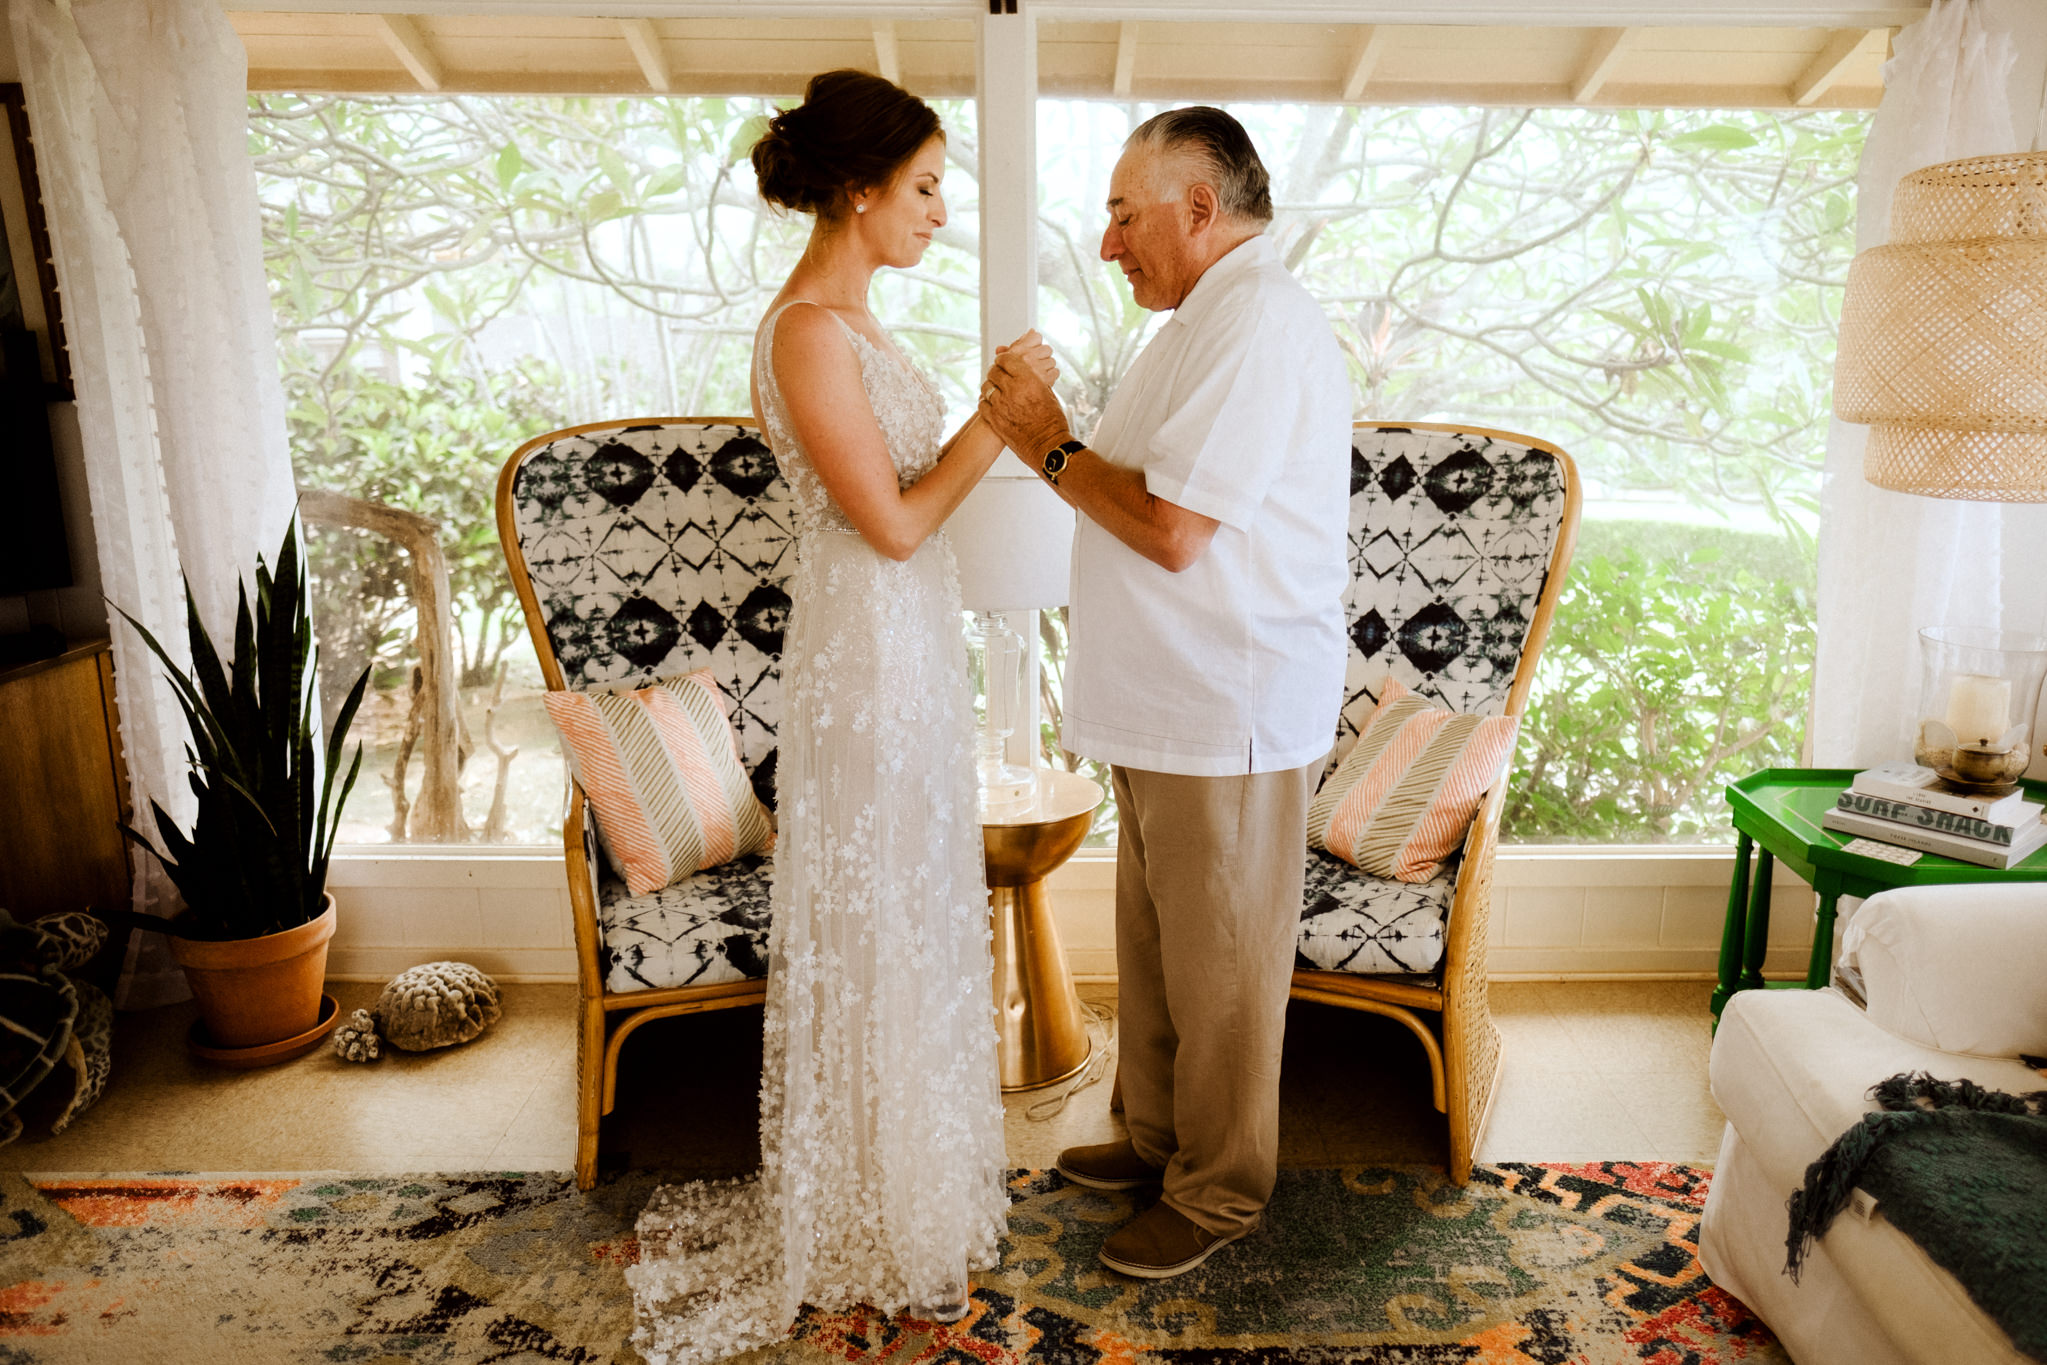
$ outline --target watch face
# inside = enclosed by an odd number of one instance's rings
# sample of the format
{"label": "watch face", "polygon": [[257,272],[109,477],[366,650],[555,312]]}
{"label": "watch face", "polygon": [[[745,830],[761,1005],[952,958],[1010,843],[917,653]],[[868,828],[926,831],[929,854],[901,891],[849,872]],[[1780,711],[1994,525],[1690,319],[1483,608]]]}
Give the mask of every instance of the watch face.
{"label": "watch face", "polygon": [[1068,455],[1066,447],[1061,445],[1047,452],[1042,461],[1042,468],[1046,475],[1056,477],[1066,466]]}

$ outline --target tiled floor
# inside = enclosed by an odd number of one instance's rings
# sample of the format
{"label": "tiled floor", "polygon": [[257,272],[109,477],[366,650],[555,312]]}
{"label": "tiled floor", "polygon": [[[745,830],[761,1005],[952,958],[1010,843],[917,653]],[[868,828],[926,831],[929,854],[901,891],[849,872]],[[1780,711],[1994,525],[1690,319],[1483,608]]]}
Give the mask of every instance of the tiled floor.
{"label": "tiled floor", "polygon": [[[28,1134],[0,1151],[0,1169],[40,1172],[551,1169],[570,1166],[574,1149],[573,988],[514,984],[505,989],[505,1018],[472,1045],[425,1055],[390,1053],[371,1066],[345,1064],[323,1050],[277,1068],[224,1072],[191,1060],[183,1048],[189,1005],[119,1019],[113,1077],[105,1098],[62,1136],[49,1139],[31,1114]],[[1723,1121],[1706,1087],[1709,983],[1499,983],[1492,996],[1505,1045],[1505,1074],[1480,1160],[1629,1159],[1710,1162]],[[1282,1163],[1441,1162],[1445,1154],[1442,1119],[1430,1107],[1426,1069],[1414,1040],[1389,1019],[1300,1003],[1292,1007],[1283,1076]],[[626,1046],[618,1110],[605,1121],[605,1164],[661,1168],[702,1177],[743,1173],[756,1163],[757,1010],[658,1020]],[[1024,1111],[1043,1095],[1012,1097],[1007,1116],[1009,1157],[1019,1167],[1047,1166],[1063,1146],[1117,1135],[1106,1082],[1074,1095],[1062,1115],[1040,1122]],[[344,1012],[371,1003],[378,988],[366,983],[331,983]],[[1095,987],[1083,994],[1112,1001],[1114,991]]]}

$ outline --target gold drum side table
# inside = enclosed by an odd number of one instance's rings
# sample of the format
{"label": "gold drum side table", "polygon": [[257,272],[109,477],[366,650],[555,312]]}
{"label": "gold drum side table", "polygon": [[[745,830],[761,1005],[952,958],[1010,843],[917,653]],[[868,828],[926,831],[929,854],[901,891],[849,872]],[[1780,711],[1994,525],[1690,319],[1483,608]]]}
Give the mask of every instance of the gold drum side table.
{"label": "gold drum side table", "polygon": [[1043,879],[1063,864],[1084,841],[1104,794],[1098,784],[1078,774],[1038,768],[1030,804],[983,820],[985,862],[994,925],[994,997],[998,1024],[1000,1084],[1004,1091],[1032,1090],[1068,1078],[1087,1065],[1092,1045],[1060,941]]}

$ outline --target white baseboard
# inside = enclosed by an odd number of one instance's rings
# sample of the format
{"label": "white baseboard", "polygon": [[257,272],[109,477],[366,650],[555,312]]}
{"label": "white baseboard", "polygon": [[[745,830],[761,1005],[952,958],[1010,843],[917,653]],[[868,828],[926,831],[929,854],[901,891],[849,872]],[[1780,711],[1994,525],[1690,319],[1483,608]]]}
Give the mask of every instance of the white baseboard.
{"label": "white baseboard", "polygon": [[[1731,848],[1596,848],[1513,846],[1498,855],[1488,963],[1495,979],[1712,979],[1734,858]],[[532,850],[357,850],[337,852],[329,879],[341,912],[329,959],[329,975],[344,980],[382,980],[411,965],[440,958],[465,960],[506,981],[575,981],[575,961],[565,876],[560,856]],[[1060,869],[1049,882],[1064,953],[1077,980],[1114,980],[1114,855],[1087,851]],[[1767,975],[1803,975],[1814,921],[1811,891],[1780,866],[1775,880]]]}

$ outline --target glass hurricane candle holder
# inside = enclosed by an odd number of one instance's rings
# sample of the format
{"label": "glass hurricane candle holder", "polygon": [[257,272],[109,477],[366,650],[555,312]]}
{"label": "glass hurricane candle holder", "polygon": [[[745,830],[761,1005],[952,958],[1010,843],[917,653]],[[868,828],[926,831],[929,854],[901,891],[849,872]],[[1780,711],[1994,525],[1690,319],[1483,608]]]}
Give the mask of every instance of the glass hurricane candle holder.
{"label": "glass hurricane candle holder", "polygon": [[1035,792],[1035,775],[1030,768],[1007,761],[1008,740],[1018,727],[1024,709],[1022,691],[1025,659],[1022,640],[1000,613],[974,610],[966,627],[970,673],[976,694],[977,715],[975,761],[983,818],[1001,817],[1029,804]]}
{"label": "glass hurricane candle holder", "polygon": [[2047,638],[1985,628],[1929,627],[1919,631],[1922,663],[1914,759],[1956,785],[1987,795],[2009,791],[2030,762],[2032,727],[2047,666]]}

